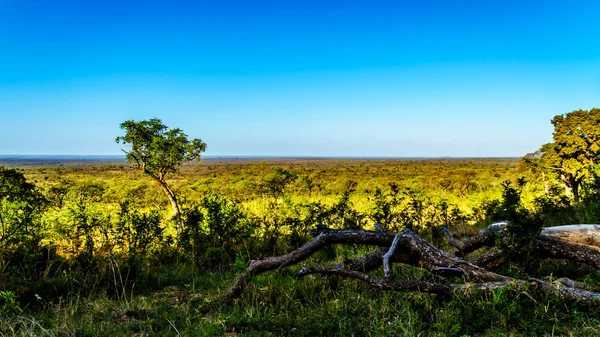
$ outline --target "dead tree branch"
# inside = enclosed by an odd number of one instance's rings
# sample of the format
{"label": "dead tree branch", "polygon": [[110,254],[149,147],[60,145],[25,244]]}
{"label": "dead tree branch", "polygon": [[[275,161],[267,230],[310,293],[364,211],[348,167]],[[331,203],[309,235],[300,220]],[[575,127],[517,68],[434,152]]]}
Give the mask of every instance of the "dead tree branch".
{"label": "dead tree branch", "polygon": [[[458,291],[466,292],[472,290],[490,291],[495,289],[508,288],[527,290],[532,287],[547,294],[554,294],[568,300],[594,304],[600,303],[600,293],[593,292],[582,283],[563,278],[556,283],[550,283],[539,279],[519,280],[492,272],[481,266],[492,267],[501,256],[499,251],[493,250],[479,259],[475,264],[450,254],[432,245],[411,229],[406,229],[399,233],[392,234],[381,231],[351,230],[334,230],[321,228],[314,239],[299,248],[284,255],[251,261],[245,273],[241,274],[228,291],[227,298],[232,299],[238,297],[253,277],[271,270],[281,270],[304,261],[323,247],[333,244],[357,244],[380,247],[376,251],[361,257],[346,260],[341,263],[326,267],[320,266],[304,267],[299,270],[298,277],[302,278],[312,274],[336,276],[358,280],[383,291],[416,291],[448,296]],[[600,267],[600,250],[597,246],[584,244],[582,240],[565,241],[565,238],[577,238],[581,235],[573,235],[571,231],[554,229],[541,233],[535,244],[535,253],[545,257],[568,258]],[[391,262],[402,263],[423,268],[434,274],[448,279],[458,277],[463,278],[463,283],[452,283],[396,280],[392,276]],[[451,244],[464,254],[489,244],[497,233],[502,233],[507,223],[497,223],[483,230],[470,239],[460,240],[453,237],[446,227],[445,230]],[[384,278],[377,278],[367,273],[382,266],[384,267]],[[585,233],[584,228],[572,227],[581,233]]]}
{"label": "dead tree branch", "polygon": [[[583,225],[572,225],[551,227],[543,228],[535,242],[533,254],[540,258],[567,259],[571,261],[587,264],[600,269],[600,225]],[[497,235],[502,235],[506,228],[507,222],[499,222],[491,225],[483,229],[475,235],[465,240],[460,240],[454,237],[444,224],[443,228],[450,245],[457,249],[456,255],[462,257],[480,248],[493,246]],[[486,255],[473,264],[483,267],[488,267],[495,264],[501,264],[500,256]]]}
{"label": "dead tree branch", "polygon": [[396,234],[388,252],[383,256],[383,259],[384,273],[386,277],[391,277],[391,272],[390,259],[393,255],[397,246],[399,239],[400,238],[398,234]]}
{"label": "dead tree branch", "polygon": [[[240,275],[228,292],[228,297],[238,297],[252,277],[270,270],[276,269],[281,270],[288,266],[293,265],[305,260],[325,246],[332,244],[358,244],[383,247],[390,247],[396,237],[398,246],[390,257],[391,261],[397,261],[421,267],[433,272],[440,267],[453,268],[461,273],[466,279],[482,281],[505,281],[511,278],[491,272],[451,255],[430,244],[411,229],[406,229],[396,235],[378,231],[352,230],[335,230],[323,229],[314,239],[301,247],[285,255],[259,260],[251,261],[245,274]],[[371,270],[382,265],[383,257],[382,250],[357,259],[347,261],[345,269],[350,270],[362,269]]]}

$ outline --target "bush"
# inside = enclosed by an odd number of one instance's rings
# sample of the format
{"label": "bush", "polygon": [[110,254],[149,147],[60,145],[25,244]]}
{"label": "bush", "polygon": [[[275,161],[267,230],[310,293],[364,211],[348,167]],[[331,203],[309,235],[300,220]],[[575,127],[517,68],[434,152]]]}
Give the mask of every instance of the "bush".
{"label": "bush", "polygon": [[253,233],[252,228],[248,219],[237,203],[231,202],[217,194],[213,194],[203,199],[199,205],[194,205],[184,210],[183,225],[179,237],[179,244],[185,251],[191,253],[191,259],[195,266],[215,267],[231,263],[243,244]]}

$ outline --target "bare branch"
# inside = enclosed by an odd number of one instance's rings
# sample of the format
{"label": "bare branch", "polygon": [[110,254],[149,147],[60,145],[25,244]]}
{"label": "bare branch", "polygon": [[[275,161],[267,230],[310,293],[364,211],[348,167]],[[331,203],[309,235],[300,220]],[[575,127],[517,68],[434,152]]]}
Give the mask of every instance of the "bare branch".
{"label": "bare branch", "polygon": [[[488,271],[473,264],[451,255],[439,249],[420,237],[412,229],[406,229],[399,233],[394,235],[385,232],[358,230],[338,230],[322,229],[319,235],[301,247],[285,255],[252,261],[247,269],[247,275],[240,276],[230,290],[228,296],[238,296],[252,277],[267,271],[276,269],[281,270],[288,266],[296,264],[308,258],[324,246],[332,244],[359,244],[386,247],[390,247],[397,237],[397,245],[390,259],[421,267],[431,271],[439,267],[458,268],[464,270],[464,277],[471,280],[490,281],[505,281],[511,278]],[[375,268],[382,264],[373,263],[374,258],[384,255],[379,252],[375,252],[365,257],[359,261],[369,263],[369,267]]]}
{"label": "bare branch", "polygon": [[469,260],[474,264],[487,270],[491,270],[492,271],[496,270],[501,267],[504,263],[503,253],[498,249],[493,248],[486,252],[474,260]]}
{"label": "bare branch", "polygon": [[473,290],[484,291],[488,292],[500,289],[519,289],[524,291],[532,287],[537,289],[546,294],[552,294],[571,301],[596,305],[600,304],[600,293],[593,292],[575,287],[561,286],[546,282],[540,279],[500,281],[494,282],[472,283],[445,284],[434,282],[412,281],[405,281],[395,280],[388,278],[376,278],[364,273],[329,267],[308,267],[301,269],[298,275],[301,278],[311,274],[331,275],[355,279],[363,282],[382,291],[416,291],[448,296],[458,291],[468,292]]}
{"label": "bare branch", "polygon": [[[600,268],[600,225],[590,224],[581,224],[579,225],[573,225],[549,227],[543,228],[536,241],[533,253],[540,258],[547,258],[566,259],[594,266]],[[462,257],[480,248],[487,246],[493,246],[496,235],[503,233],[506,228],[507,222],[500,222],[491,225],[483,229],[475,235],[465,240],[459,240],[453,237],[447,227],[443,226],[444,231],[451,246],[457,248],[456,255]],[[473,263],[487,269],[495,264],[498,266],[502,261],[499,258],[499,254],[493,255],[484,255],[486,256]]]}
{"label": "bare branch", "polygon": [[307,268],[302,268],[298,275],[301,278],[311,274],[333,275],[350,278],[357,279],[383,291],[415,291],[446,295],[450,295],[450,288],[444,284],[418,281],[401,281],[388,278],[375,278],[367,274],[356,271],[326,267],[309,267]]}
{"label": "bare branch", "polygon": [[388,251],[383,257],[384,274],[387,278],[391,276],[391,272],[390,259],[392,255],[393,255],[395,251],[400,238],[399,234],[396,234],[392,243]]}
{"label": "bare branch", "polygon": [[484,246],[492,246],[495,241],[496,235],[504,231],[508,222],[499,222],[490,225],[480,231],[475,235],[465,240],[460,240],[453,237],[446,225],[442,226],[448,240],[449,244],[458,250],[456,255],[462,257]]}
{"label": "bare branch", "polygon": [[582,282],[576,281],[565,277],[557,279],[557,282],[565,286],[573,288],[577,288],[586,290],[591,291],[600,291],[600,287],[596,286],[589,285]]}

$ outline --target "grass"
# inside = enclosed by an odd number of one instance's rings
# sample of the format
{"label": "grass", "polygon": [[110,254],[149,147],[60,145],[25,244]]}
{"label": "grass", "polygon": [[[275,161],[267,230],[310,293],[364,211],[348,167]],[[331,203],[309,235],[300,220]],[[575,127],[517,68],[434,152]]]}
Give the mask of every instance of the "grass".
{"label": "grass", "polygon": [[43,309],[0,319],[0,333],[4,336],[273,336],[534,336],[597,336],[600,332],[598,309],[565,303],[555,297],[538,294],[533,288],[526,292],[508,289],[490,293],[468,292],[456,293],[451,301],[442,300],[434,295],[417,293],[384,293],[354,281],[333,278],[309,277],[299,281],[294,276],[271,273],[257,277],[240,299],[227,303],[220,298],[234,279],[232,272],[219,272],[190,275],[189,271],[178,271],[190,278],[186,284],[169,285],[159,290],[139,293],[132,291],[120,298],[101,293],[86,297],[64,297],[53,303],[43,303]]}

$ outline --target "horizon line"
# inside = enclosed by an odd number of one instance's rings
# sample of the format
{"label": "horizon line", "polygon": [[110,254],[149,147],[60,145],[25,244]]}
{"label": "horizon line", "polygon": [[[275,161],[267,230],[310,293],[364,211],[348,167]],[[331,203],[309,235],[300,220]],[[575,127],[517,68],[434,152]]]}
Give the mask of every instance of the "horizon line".
{"label": "horizon line", "polygon": [[[480,158],[520,158],[520,156],[371,156],[367,155],[363,156],[359,155],[343,156],[344,155],[339,156],[333,155],[329,156],[325,155],[204,155],[199,159],[221,159],[219,158],[233,159],[237,158],[244,159],[266,158],[279,159],[331,159],[354,159],[352,158],[361,159],[451,159]],[[81,155],[83,154],[0,154],[0,159],[25,159],[48,158],[53,158],[57,159],[62,158],[104,158],[125,159],[124,155],[87,154]]]}

